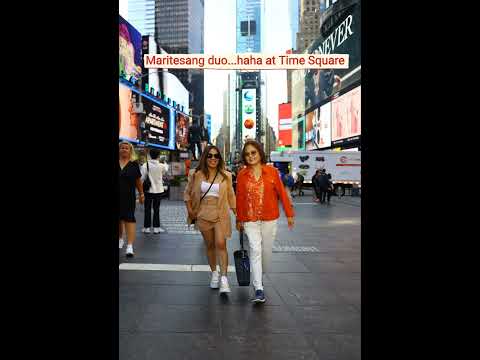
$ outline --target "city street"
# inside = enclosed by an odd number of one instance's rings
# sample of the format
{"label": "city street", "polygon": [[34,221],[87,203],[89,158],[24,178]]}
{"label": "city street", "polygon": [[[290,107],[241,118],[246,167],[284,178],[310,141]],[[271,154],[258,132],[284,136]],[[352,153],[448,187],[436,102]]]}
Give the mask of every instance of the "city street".
{"label": "city street", "polygon": [[159,234],[143,234],[141,230],[143,223],[143,206],[137,204],[137,240],[135,244],[135,258],[126,260],[125,248],[119,251],[119,345],[120,359],[128,360],[213,359],[301,359],[334,360],[360,359],[361,297],[360,197],[332,198],[331,206],[314,203],[309,191],[305,191],[305,196],[295,198],[296,224],[293,231],[288,231],[286,219],[282,213],[274,247],[272,271],[264,276],[265,293],[267,300],[263,305],[253,305],[250,301],[254,290],[250,287],[238,287],[233,265],[233,252],[239,248],[239,239],[236,230],[228,243],[230,269],[228,276],[232,291],[226,299],[220,297],[217,290],[209,289],[210,270],[208,266],[200,233],[187,228],[185,224],[186,213],[183,202],[163,200],[161,206],[161,225],[168,232]]}

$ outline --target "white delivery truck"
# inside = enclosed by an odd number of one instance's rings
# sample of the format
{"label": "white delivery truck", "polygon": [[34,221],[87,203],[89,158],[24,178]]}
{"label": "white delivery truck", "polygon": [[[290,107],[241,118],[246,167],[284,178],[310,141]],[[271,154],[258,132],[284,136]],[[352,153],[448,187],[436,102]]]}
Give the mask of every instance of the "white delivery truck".
{"label": "white delivery truck", "polygon": [[294,177],[299,173],[303,175],[304,179],[304,184],[311,184],[311,180],[317,169],[324,169],[332,175],[332,180],[337,194],[345,194],[345,189],[361,188],[361,151],[298,151],[290,150],[292,151],[271,152],[270,159],[279,170],[284,173],[287,167],[291,170]]}

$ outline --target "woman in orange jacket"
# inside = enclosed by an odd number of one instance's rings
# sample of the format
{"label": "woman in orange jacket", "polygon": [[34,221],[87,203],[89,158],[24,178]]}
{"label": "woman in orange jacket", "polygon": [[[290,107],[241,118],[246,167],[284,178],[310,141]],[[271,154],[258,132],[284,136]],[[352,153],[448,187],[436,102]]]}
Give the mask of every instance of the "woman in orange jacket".
{"label": "woman in orange jacket", "polygon": [[272,248],[276,233],[279,214],[279,200],[282,202],[288,222],[289,230],[294,227],[294,212],[286,191],[282,183],[279,172],[275,167],[266,165],[266,157],[261,145],[256,141],[248,140],[243,147],[242,160],[247,166],[240,171],[237,177],[236,195],[237,217],[237,230],[244,230],[249,239],[250,257],[255,294],[254,303],[261,303],[265,302],[262,279],[263,272],[267,272],[271,261]]}

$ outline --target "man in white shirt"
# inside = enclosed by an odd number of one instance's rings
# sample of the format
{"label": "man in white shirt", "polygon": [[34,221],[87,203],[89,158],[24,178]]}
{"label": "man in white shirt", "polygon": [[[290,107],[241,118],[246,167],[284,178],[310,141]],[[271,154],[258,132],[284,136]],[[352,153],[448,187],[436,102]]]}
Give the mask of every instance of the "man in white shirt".
{"label": "man in white shirt", "polygon": [[146,233],[150,233],[151,223],[151,212],[153,206],[153,221],[154,233],[156,234],[166,231],[160,227],[160,215],[159,211],[162,193],[165,191],[163,184],[163,177],[168,171],[168,165],[162,158],[162,164],[158,160],[160,153],[158,149],[151,149],[149,152],[150,158],[148,161],[148,168],[146,163],[142,165],[141,170],[142,175],[141,179],[142,183],[148,176],[150,180],[151,184],[150,188],[145,191],[145,205],[144,227],[142,232]]}

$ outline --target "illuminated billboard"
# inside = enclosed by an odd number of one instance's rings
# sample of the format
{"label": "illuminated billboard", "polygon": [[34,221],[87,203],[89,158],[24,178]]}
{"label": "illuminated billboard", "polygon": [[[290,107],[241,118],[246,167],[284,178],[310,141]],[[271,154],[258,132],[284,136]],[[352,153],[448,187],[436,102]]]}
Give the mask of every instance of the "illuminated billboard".
{"label": "illuminated billboard", "polygon": [[243,89],[242,92],[242,135],[244,142],[248,139],[256,139],[256,89]]}

